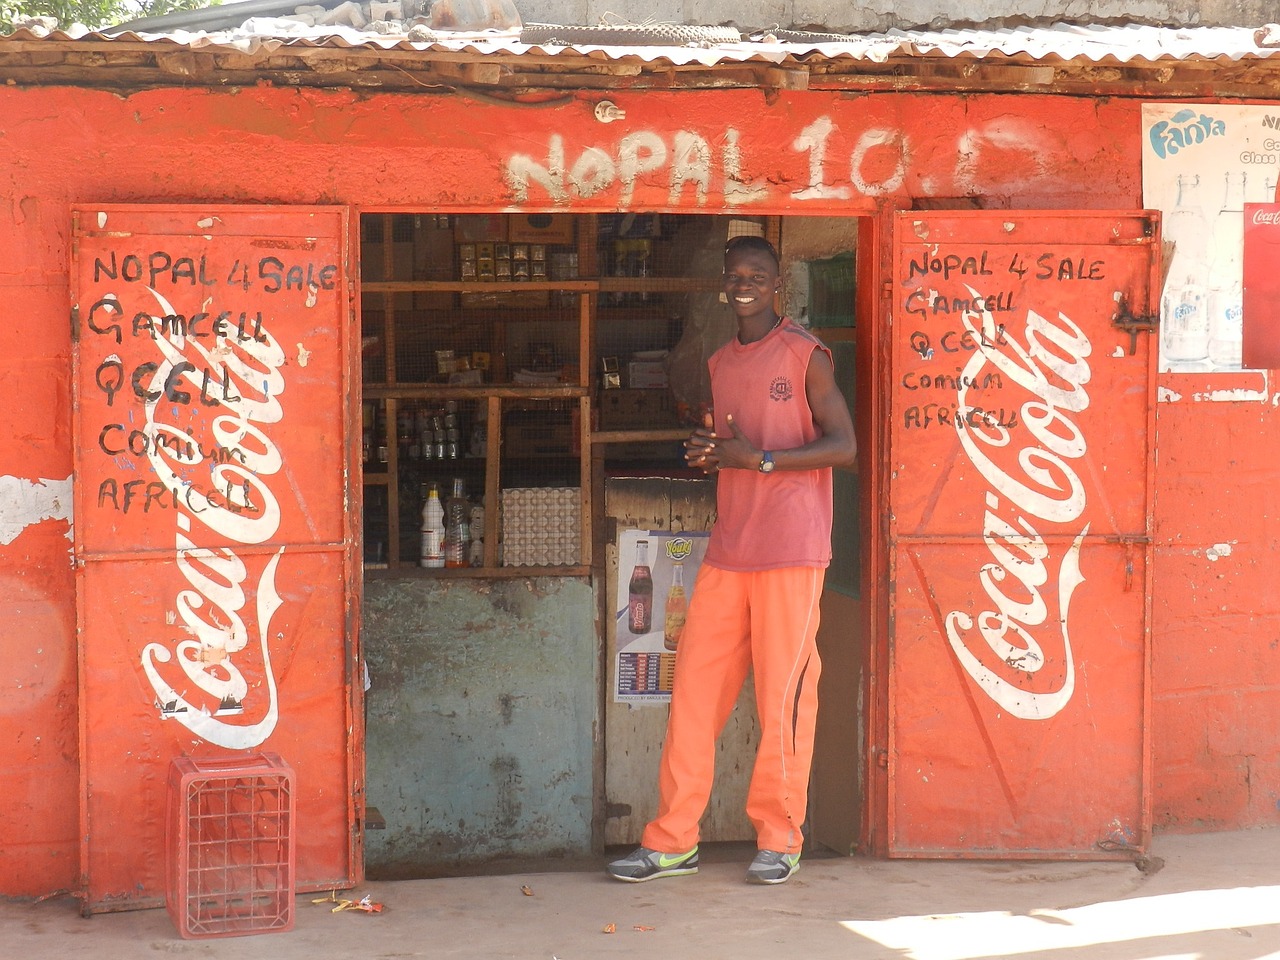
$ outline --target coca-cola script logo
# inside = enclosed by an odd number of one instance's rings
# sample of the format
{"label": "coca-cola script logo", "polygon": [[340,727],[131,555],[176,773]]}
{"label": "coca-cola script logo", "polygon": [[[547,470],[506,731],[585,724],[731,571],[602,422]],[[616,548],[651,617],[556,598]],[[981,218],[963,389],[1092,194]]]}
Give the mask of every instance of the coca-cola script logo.
{"label": "coca-cola script logo", "polygon": [[[249,337],[232,332],[215,338],[209,350],[197,340],[177,333],[156,335],[155,341],[163,357],[151,381],[154,392],[180,379],[217,400],[210,431],[218,450],[236,450],[237,457],[212,456],[176,422],[164,421],[166,410],[176,417],[176,407],[151,399],[145,406],[145,432],[153,441],[162,436],[181,442],[150,442],[147,457],[158,479],[172,492],[176,506],[176,564],[187,584],[175,597],[176,614],[188,639],[147,643],[141,654],[142,667],[157,696],[162,717],[175,719],[202,739],[226,748],[249,748],[264,742],[278,721],[278,694],[270,658],[271,620],[282,604],[274,582],[284,547],[273,553],[250,588],[256,602],[248,612],[244,584],[250,577],[247,561],[237,554],[233,544],[261,544],[272,538],[279,526],[282,512],[267,480],[282,469],[282,456],[264,427],[281,422],[284,352],[267,331],[258,329]],[[250,687],[236,660],[245,656],[251,637],[259,647],[267,700],[265,708],[248,703]],[[233,545],[203,545],[192,525],[217,539]],[[165,299],[153,290],[163,316],[176,313]],[[249,713],[257,720],[239,724],[221,718]]]}
{"label": "coca-cola script logo", "polygon": [[1252,218],[1253,223],[1259,225],[1273,225],[1280,224],[1280,208],[1264,209],[1259,208],[1254,210]]}
{"label": "coca-cola script logo", "polygon": [[[983,539],[993,559],[980,568],[977,576],[992,606],[975,615],[956,609],[945,615],[946,638],[964,670],[997,705],[1018,719],[1047,719],[1062,711],[1074,693],[1075,671],[1069,630],[1072,595],[1083,581],[1079,554],[1090,524],[1074,530],[1088,503],[1085,487],[1072,465],[1087,453],[1087,441],[1072,416],[1088,408],[1090,339],[1061,311],[1055,321],[1028,309],[1024,345],[1010,332],[997,342],[995,321],[989,312],[964,314],[964,323],[979,345],[965,366],[957,395],[958,409],[970,410],[968,384],[979,382],[985,367],[993,367],[1012,388],[1025,392],[1016,433],[989,418],[954,417],[963,453],[986,481]],[[1044,534],[1066,526],[1074,539],[1057,559]],[[1041,590],[1056,573],[1057,609],[1052,611]],[[970,287],[975,303],[982,296]]]}

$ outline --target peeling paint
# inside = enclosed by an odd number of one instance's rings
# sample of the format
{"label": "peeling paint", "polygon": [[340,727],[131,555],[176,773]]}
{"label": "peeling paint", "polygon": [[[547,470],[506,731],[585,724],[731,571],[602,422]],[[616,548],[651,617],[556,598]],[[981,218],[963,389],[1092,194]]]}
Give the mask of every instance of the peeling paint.
{"label": "peeling paint", "polygon": [[0,477],[0,544],[11,544],[26,528],[47,520],[65,520],[69,525],[67,536],[71,538],[72,503],[72,480],[70,476],[62,480],[39,479],[31,480],[6,475]]}
{"label": "peeling paint", "polygon": [[301,367],[306,367],[310,361],[311,356],[311,352],[306,349],[301,343],[297,343],[298,353],[298,362]]}
{"label": "peeling paint", "polygon": [[[1157,386],[1157,402],[1178,402],[1184,400],[1195,402],[1247,402],[1269,403],[1273,406],[1280,405],[1280,394],[1271,394],[1268,371],[1248,370],[1227,374],[1204,374],[1201,378],[1193,373],[1175,373],[1176,381],[1182,389],[1178,392],[1164,385]],[[1225,383],[1239,384],[1246,381],[1246,376],[1256,376],[1254,387],[1246,386],[1220,387]]]}
{"label": "peeling paint", "polygon": [[1205,557],[1211,561],[1215,561],[1223,557],[1227,557],[1231,555],[1233,551],[1233,543],[1222,542],[1214,544],[1205,551]]}
{"label": "peeling paint", "polygon": [[1216,390],[1192,393],[1192,400],[1199,402],[1267,402],[1268,398],[1266,390],[1250,390],[1241,388],[1228,390]]}

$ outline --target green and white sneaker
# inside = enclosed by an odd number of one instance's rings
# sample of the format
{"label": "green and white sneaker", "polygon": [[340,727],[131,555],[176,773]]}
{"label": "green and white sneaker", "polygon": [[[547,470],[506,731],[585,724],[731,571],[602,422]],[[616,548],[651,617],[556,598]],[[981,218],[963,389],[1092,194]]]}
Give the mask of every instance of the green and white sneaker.
{"label": "green and white sneaker", "polygon": [[644,847],[639,847],[627,856],[609,863],[606,868],[607,874],[618,880],[626,882],[641,882],[663,877],[693,874],[698,871],[698,848],[696,845],[692,850],[678,854],[663,853]]}
{"label": "green and white sneaker", "polygon": [[778,884],[786,882],[799,868],[801,853],[787,854],[769,850],[760,850],[749,867],[746,877],[747,882],[762,884]]}

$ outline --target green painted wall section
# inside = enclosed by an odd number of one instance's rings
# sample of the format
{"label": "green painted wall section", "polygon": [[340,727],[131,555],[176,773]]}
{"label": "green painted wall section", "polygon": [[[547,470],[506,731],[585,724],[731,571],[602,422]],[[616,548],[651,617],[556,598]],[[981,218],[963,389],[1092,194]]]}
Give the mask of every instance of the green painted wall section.
{"label": "green painted wall section", "polygon": [[386,829],[366,831],[366,871],[371,878],[430,876],[466,871],[498,860],[581,856],[591,852],[592,750],[598,684],[593,592],[589,580],[544,578],[502,580],[375,580],[366,582],[361,634],[371,685],[366,697],[367,801],[385,817]]}

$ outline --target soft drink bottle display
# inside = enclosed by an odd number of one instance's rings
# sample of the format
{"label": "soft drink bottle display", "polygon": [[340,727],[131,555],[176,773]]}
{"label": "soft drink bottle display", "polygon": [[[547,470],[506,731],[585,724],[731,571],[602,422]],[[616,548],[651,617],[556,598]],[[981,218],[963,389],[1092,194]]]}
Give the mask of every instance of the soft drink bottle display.
{"label": "soft drink bottle display", "polygon": [[428,568],[442,568],[445,564],[443,548],[445,535],[444,516],[444,508],[440,500],[436,483],[431,483],[422,513],[420,566]]}
{"label": "soft drink bottle display", "polygon": [[666,598],[664,621],[664,647],[669,650],[676,650],[685,624],[687,609],[687,598],[683,577],[683,563],[677,561],[672,566],[672,582]]}
{"label": "soft drink bottle display", "polygon": [[648,561],[648,540],[641,540],[637,542],[636,559],[629,585],[628,624],[631,633],[638,635],[648,633],[652,626],[653,588],[652,576]]}

